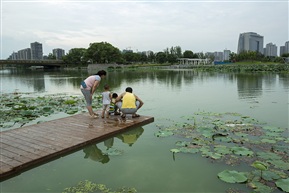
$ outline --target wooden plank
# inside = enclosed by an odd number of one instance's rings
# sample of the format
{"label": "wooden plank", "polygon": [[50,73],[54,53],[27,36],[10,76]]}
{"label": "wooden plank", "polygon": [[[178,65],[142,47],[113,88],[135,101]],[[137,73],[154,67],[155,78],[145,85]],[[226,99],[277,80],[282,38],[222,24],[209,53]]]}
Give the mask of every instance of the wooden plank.
{"label": "wooden plank", "polygon": [[47,162],[51,160],[78,150],[92,143],[104,140],[124,131],[129,128],[141,126],[155,121],[153,117],[143,116],[136,118],[127,118],[124,120],[117,116],[111,116],[110,118],[104,119],[100,118],[94,119],[85,114],[78,114],[71,116],[37,124],[0,132],[0,142],[1,150],[0,155],[1,157],[0,162],[1,166],[0,171],[0,180],[2,181],[20,173],[26,170]]}

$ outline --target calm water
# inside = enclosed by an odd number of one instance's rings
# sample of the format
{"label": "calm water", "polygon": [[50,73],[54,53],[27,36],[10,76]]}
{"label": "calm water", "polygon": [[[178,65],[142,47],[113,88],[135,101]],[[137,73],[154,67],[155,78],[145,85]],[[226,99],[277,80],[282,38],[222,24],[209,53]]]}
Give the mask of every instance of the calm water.
{"label": "calm water", "polygon": [[[0,183],[2,192],[62,192],[64,188],[74,186],[80,181],[89,180],[93,182],[106,184],[109,188],[128,187],[134,187],[140,192],[224,192],[230,187],[237,187],[226,183],[217,178],[217,174],[229,166],[213,163],[199,155],[178,153],[174,161],[170,149],[175,147],[176,138],[172,137],[164,138],[157,138],[154,134],[157,130],[156,125],[162,124],[169,120],[180,121],[182,116],[191,115],[199,111],[205,111],[222,113],[227,112],[235,112],[252,117],[278,127],[288,128],[288,106],[289,78],[288,74],[264,73],[241,74],[229,73],[209,73],[190,70],[137,70],[135,71],[121,71],[109,72],[107,78],[101,82],[101,89],[107,82],[111,87],[111,91],[121,93],[128,86],[132,87],[137,95],[142,98],[145,103],[139,114],[155,117],[155,122],[114,137],[103,142],[89,146],[81,150],[25,172],[20,175]],[[88,76],[88,71],[31,71],[1,70],[1,93],[22,92],[27,92],[39,95],[62,93],[73,95],[81,95],[79,88],[79,82]],[[105,156],[101,153],[111,148],[121,151],[123,155]],[[68,115],[59,114],[45,118],[49,120]]]}

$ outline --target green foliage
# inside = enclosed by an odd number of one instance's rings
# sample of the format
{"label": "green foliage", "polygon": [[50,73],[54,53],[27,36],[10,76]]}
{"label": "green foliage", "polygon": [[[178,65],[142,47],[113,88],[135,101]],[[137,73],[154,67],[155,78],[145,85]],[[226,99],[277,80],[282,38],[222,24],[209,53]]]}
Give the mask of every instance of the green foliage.
{"label": "green foliage", "polygon": [[289,64],[285,64],[263,63],[254,63],[248,62],[250,63],[237,63],[229,65],[230,64],[224,65],[219,65],[205,66],[201,66],[195,67],[199,69],[198,70],[210,72],[239,72],[243,73],[250,72],[283,72],[288,73],[289,71]]}
{"label": "green foliage", "polygon": [[276,181],[276,183],[277,187],[281,188],[283,191],[288,192],[289,192],[289,178],[285,179],[280,179]]}
{"label": "green foliage", "polygon": [[[84,97],[80,96],[54,95],[39,97],[22,96],[21,92],[20,94],[4,94],[0,96],[1,109],[0,110],[0,128],[9,128],[15,126],[23,126],[31,121],[41,117],[42,116],[49,116],[49,115],[61,112],[68,114],[74,114],[85,110],[85,106]],[[98,100],[98,96],[94,96],[94,100]]]}
{"label": "green foliage", "polygon": [[137,191],[135,188],[123,187],[115,191],[113,191],[109,188],[105,187],[107,186],[103,184],[97,184],[87,180],[83,181],[80,181],[77,185],[73,187],[65,188],[63,192],[61,193],[92,193],[96,192],[105,193],[136,193]]}
{"label": "green foliage", "polygon": [[239,172],[232,170],[233,171],[227,170],[223,170],[225,171],[220,172],[218,175],[219,178],[224,181],[228,183],[242,183],[247,181],[247,177],[246,176],[243,172]]}
{"label": "green foliage", "polygon": [[218,177],[222,180],[229,183],[244,183],[249,187],[253,189],[257,192],[271,192],[278,187],[287,192],[285,185],[289,181],[285,181],[279,179],[287,179],[289,175],[289,152],[288,147],[289,141],[284,139],[288,134],[288,129],[281,128],[262,123],[255,119],[247,116],[243,116],[238,113],[216,113],[203,111],[197,112],[192,116],[184,116],[185,122],[173,122],[171,125],[168,120],[164,125],[157,125],[158,129],[155,133],[157,137],[161,136],[164,137],[177,136],[178,141],[175,143],[176,147],[169,150],[173,153],[173,161],[176,156],[182,153],[196,155],[200,155],[208,159],[213,163],[216,162],[220,165],[220,162],[227,164],[230,169],[234,166],[242,165],[241,169],[246,169],[246,173],[227,170],[219,173]]}
{"label": "green foliage", "polygon": [[85,54],[85,58],[86,58],[92,61],[92,63],[99,63],[103,64],[110,63],[115,63],[120,60],[121,56],[120,50],[117,48],[106,42],[102,42],[98,43],[91,43]]}
{"label": "green foliage", "polygon": [[86,51],[86,49],[84,48],[74,48],[70,50],[68,54],[63,57],[63,61],[67,64],[71,66],[82,66],[87,65],[88,60],[84,58]]}
{"label": "green foliage", "polygon": [[54,60],[56,59],[56,56],[51,53],[49,53],[47,57],[47,59]]}
{"label": "green foliage", "polygon": [[186,58],[198,58],[198,55],[193,53],[192,51],[188,50],[187,50],[183,53],[183,57]]}

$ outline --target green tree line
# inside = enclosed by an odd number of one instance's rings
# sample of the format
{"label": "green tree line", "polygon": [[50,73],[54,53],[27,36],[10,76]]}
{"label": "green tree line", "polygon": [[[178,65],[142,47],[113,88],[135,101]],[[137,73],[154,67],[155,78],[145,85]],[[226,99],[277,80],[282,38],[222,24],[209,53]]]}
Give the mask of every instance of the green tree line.
{"label": "green tree line", "polygon": [[[94,63],[103,64],[165,64],[177,64],[177,58],[201,58],[199,59],[209,58],[213,61],[215,57],[211,56],[206,56],[202,53],[195,53],[190,50],[185,50],[183,53],[180,46],[171,47],[155,53],[151,51],[145,52],[135,52],[128,50],[121,51],[109,43],[105,42],[99,42],[95,43],[91,43],[88,48],[74,48],[70,50],[68,54],[63,57],[63,61],[70,66],[86,66],[89,64],[96,64]],[[285,62],[281,57],[267,57],[257,52],[245,51],[239,54],[232,53],[229,60],[232,62],[247,61],[262,61]]]}

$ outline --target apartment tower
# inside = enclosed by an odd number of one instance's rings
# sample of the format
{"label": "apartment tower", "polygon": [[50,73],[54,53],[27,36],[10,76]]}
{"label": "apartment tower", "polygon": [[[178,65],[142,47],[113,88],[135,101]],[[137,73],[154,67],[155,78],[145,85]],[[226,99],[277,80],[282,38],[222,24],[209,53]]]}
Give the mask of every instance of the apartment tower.
{"label": "apartment tower", "polygon": [[242,52],[243,51],[256,51],[262,54],[263,54],[263,46],[264,38],[258,34],[254,32],[248,32],[240,34],[238,43],[238,47],[237,52],[238,54]]}
{"label": "apartment tower", "polygon": [[32,43],[30,44],[31,48],[31,59],[34,60],[42,60],[43,58],[43,53],[42,44],[37,42]]}

